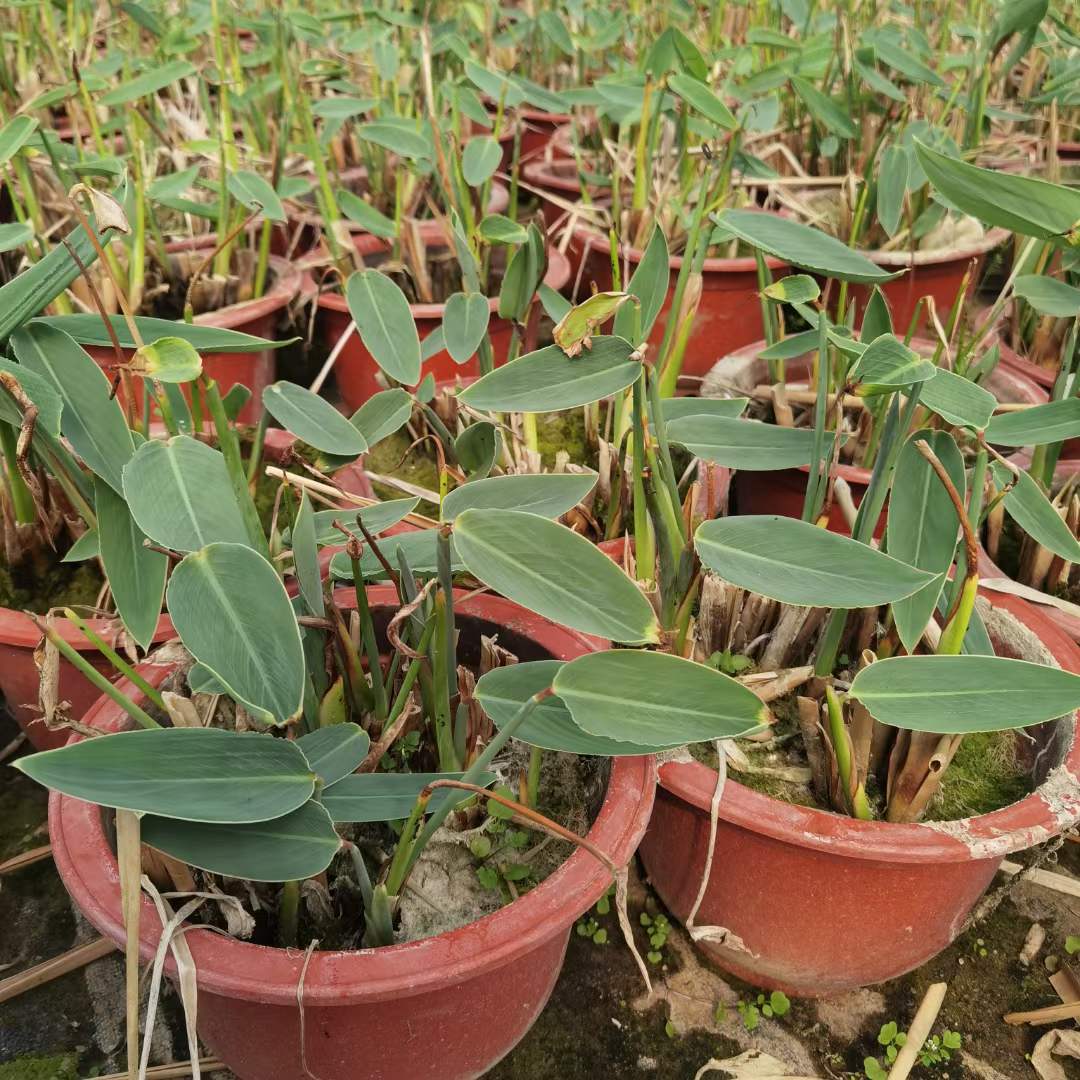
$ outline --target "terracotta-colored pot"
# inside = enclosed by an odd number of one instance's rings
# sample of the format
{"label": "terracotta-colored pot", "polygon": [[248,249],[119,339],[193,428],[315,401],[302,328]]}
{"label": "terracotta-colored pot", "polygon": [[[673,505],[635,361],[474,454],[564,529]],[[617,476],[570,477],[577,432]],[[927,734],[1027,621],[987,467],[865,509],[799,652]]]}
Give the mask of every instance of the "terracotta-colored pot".
{"label": "terracotta-colored pot", "polygon": [[[302,284],[302,272],[289,261],[273,255],[269,258],[271,273],[268,287],[261,298],[244,301],[194,317],[197,324],[234,330],[275,341],[277,326],[285,310],[298,294]],[[262,393],[275,379],[275,349],[246,353],[202,353],[204,372],[216,381],[223,396],[236,384],[242,384],[252,391],[251,397],[241,410],[238,417],[241,423],[256,424],[262,413]],[[217,242],[214,234],[168,243],[167,250],[173,253],[211,248]],[[110,347],[89,346],[86,351],[107,370],[116,360],[115,351]],[[131,357],[133,350],[122,349],[126,359]]]}
{"label": "terracotta-colored pot", "polygon": [[[70,728],[49,729],[42,720],[37,706],[39,695],[39,674],[33,655],[43,636],[29,617],[22,612],[0,607],[0,688],[8,708],[36,750],[49,750],[64,746],[71,734]],[[59,667],[59,698],[70,703],[70,717],[80,721],[101,695],[100,691],[66,659],[61,657]],[[65,619],[59,617],[54,625],[63,638],[98,670],[110,678],[116,670],[82,634],[79,630]],[[88,626],[109,645],[118,649],[123,628],[118,619],[87,619]],[[164,614],[158,620],[153,640],[156,645],[174,636],[170,618]]]}
{"label": "terracotta-colored pot", "polygon": [[[735,471],[732,483],[732,496],[735,512],[741,514],[775,514],[801,518],[809,467],[783,470],[765,471]],[[1020,372],[999,364],[985,381],[986,386],[1001,402],[1039,404],[1047,400],[1046,392]],[[760,341],[725,358],[747,362],[746,388],[768,381],[767,362],[753,359],[766,345]],[[835,473],[848,484],[856,507],[860,504],[870,482],[871,470],[839,462]],[[785,366],[790,380],[806,380],[811,360],[808,356],[788,361]],[[840,507],[835,501],[830,511],[829,527],[831,531],[847,534],[851,531]],[[887,502],[873,533],[878,539],[884,534]],[[934,345],[915,339],[914,346],[924,344],[931,352]]]}
{"label": "terracotta-colored pot", "polygon": [[569,123],[571,119],[570,114],[553,113],[538,109],[524,107],[517,110],[518,116],[524,125],[521,140],[520,159],[522,163],[535,160],[547,151],[550,145],[553,156],[571,156],[563,143],[554,139],[555,133]]}
{"label": "terracotta-colored pot", "polygon": [[[336,362],[335,377],[344,403],[351,410],[355,410],[376,393],[385,388],[377,365],[357,333],[351,333]],[[322,293],[318,299],[320,330],[323,340],[332,345],[353,325],[345,297],[339,293]],[[478,360],[474,357],[462,365],[457,364],[445,349],[423,362],[421,380],[431,372],[439,384],[452,384],[457,380],[479,376]],[[496,366],[505,362],[510,346],[512,322],[497,315],[498,296],[489,298],[490,317],[489,332]],[[442,325],[445,309],[444,303],[417,303],[410,306],[421,340]],[[548,267],[543,283],[556,290],[563,288],[569,280],[570,272],[566,259],[553,249],[548,248]],[[390,249],[387,241],[366,233],[353,236],[357,250],[367,258]],[[447,246],[442,226],[436,221],[420,222],[421,236],[427,246],[433,249]]]}
{"label": "terracotta-colored pot", "polygon": [[[892,979],[924,963],[950,944],[962,927],[964,918],[990,883],[1005,855],[1049,840],[1080,818],[1080,745],[1074,716],[1033,729],[1039,755],[1061,764],[1048,768],[1036,791],[1016,803],[992,813],[952,822],[908,824],[868,822],[775,800],[741,785],[729,776],[722,795],[712,871],[696,924],[725,927],[743,941],[749,953],[704,940],[698,945],[721,967],[754,984],[805,996],[827,995]],[[710,808],[717,773],[700,763],[669,762],[660,767],[660,790],[641,853],[651,882],[676,917],[686,918],[700,886],[709,845]],[[1080,672],[1080,649],[1038,610],[1016,597],[990,593],[991,603],[1017,617],[1048,648],[1061,667]]]}
{"label": "terracotta-colored pot", "polygon": [[[965,274],[974,267],[972,281],[976,282],[986,255],[1007,240],[1010,234],[1007,230],[993,228],[979,242],[944,251],[888,252],[868,250],[861,252],[878,266],[891,272],[906,268],[904,275],[880,286],[891,311],[893,324],[902,334],[910,325],[921,297],[931,295],[939,318],[945,319],[959,294]],[[870,287],[855,285],[850,287],[849,295],[855,299],[860,313],[864,310],[872,291]],[[920,331],[928,325],[928,317],[925,304],[920,312],[918,327]]]}
{"label": "terracotta-colored pot", "polygon": [[[418,941],[381,949],[313,953],[305,971],[305,953],[251,944],[199,928],[186,932],[198,978],[200,1038],[242,1080],[293,1080],[306,1074],[325,1080],[352,1080],[359,1075],[384,1080],[459,1080],[481,1076],[522,1038],[543,1008],[559,974],[571,926],[610,887],[610,874],[589,854],[579,847],[553,875],[510,905],[463,928]],[[53,793],[50,800],[50,831],[55,863],[69,892],[93,926],[119,943],[124,942],[118,868],[100,807]],[[655,792],[656,772],[652,757],[614,759],[603,804],[587,836],[621,866],[631,857],[645,829]],[[594,639],[562,628],[496,596],[472,596],[456,605],[459,615],[474,617],[486,633],[499,633],[503,643],[566,659],[602,646]],[[140,919],[141,953],[144,963],[155,955],[161,923],[152,904],[144,896]],[[85,720],[102,731],[124,729],[125,717],[109,699],[102,699]],[[380,586],[368,590],[373,605],[398,606],[392,588]],[[159,684],[172,668],[145,665],[143,674]],[[305,1043],[301,1054],[301,984]],[[339,598],[348,605],[352,590],[341,590]],[[171,956],[165,970],[176,977]]]}
{"label": "terracotta-colored pot", "polygon": [[[760,339],[763,332],[758,287],[757,266],[754,257],[706,258],[703,267],[701,296],[683,358],[681,374],[693,376],[704,376],[720,357]],[[580,279],[588,290],[594,281],[600,291],[613,288],[608,241],[583,224],[574,229],[571,246],[581,252],[582,268]],[[676,281],[683,262],[682,256],[674,255],[669,258],[669,285],[666,299],[649,338],[654,350],[661,344],[673,301]],[[644,251],[623,246],[620,252],[624,281],[628,281],[644,255]],[[786,276],[791,268],[780,260],[768,256],[766,260],[774,278]]]}
{"label": "terracotta-colored pot", "polygon": [[[552,157],[522,163],[521,173],[522,179],[528,190],[539,192],[541,197],[541,211],[549,234],[556,232],[568,221],[569,213],[564,204],[575,206],[581,203],[582,190],[575,161],[563,153]],[[575,278],[581,258],[581,252],[572,235],[566,249]],[[590,198],[594,200],[605,196],[607,190],[596,186],[589,186]]]}

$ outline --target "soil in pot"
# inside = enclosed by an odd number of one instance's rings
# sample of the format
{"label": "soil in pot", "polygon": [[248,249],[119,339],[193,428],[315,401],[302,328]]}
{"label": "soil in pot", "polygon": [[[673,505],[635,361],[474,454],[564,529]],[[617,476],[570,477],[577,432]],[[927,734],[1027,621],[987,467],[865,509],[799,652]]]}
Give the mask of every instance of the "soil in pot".
{"label": "soil in pot", "polygon": [[[926,809],[921,777],[931,774],[911,736],[881,749],[874,732],[866,787],[872,798],[883,790],[883,777],[890,772],[890,820],[859,821],[831,810],[830,788],[807,776],[807,758],[799,760],[792,705],[771,705],[782,721],[767,743],[729,765],[718,817],[714,862],[697,924],[725,926],[732,937],[699,943],[712,960],[756,985],[814,997],[896,977],[928,960],[951,942],[1005,855],[1051,838],[1079,814],[1080,747],[1074,717],[1063,718],[1012,737],[973,738],[956,764],[941,771],[941,790]],[[642,853],[652,883],[675,914],[684,919],[699,891],[709,848],[710,810],[718,775],[698,758],[672,761],[661,767],[661,791]],[[1079,669],[1080,651],[1033,607],[1015,597],[990,594],[978,603],[997,654]],[[769,659],[770,620],[753,624],[750,607],[742,607],[741,626],[714,641],[705,632],[701,649],[719,653],[718,661],[731,665],[753,637],[752,660],[770,671],[798,662],[800,636],[789,655]],[[851,619],[840,657],[856,656],[877,632],[869,620]],[[897,801],[904,789],[917,795]],[[720,611],[727,597],[713,597]]]}
{"label": "soil in pot", "polygon": [[[545,881],[529,889],[525,874],[506,870],[541,857],[536,836],[517,841],[515,825],[505,826],[506,866],[495,889],[498,909],[485,916],[473,906],[465,927],[386,948],[311,952],[266,947],[196,930],[188,931],[200,988],[199,1027],[205,1042],[244,1080],[293,1080],[306,1068],[325,1080],[352,1077],[360,1057],[372,1074],[413,1079],[478,1077],[518,1041],[543,1006],[557,977],[573,920],[604,893],[611,882],[606,869],[584,851],[575,850]],[[49,817],[57,866],[87,916],[105,933],[123,937],[114,861],[100,808],[53,795]],[[617,861],[628,859],[644,827],[656,776],[650,759],[635,758],[578,766],[582,798],[566,815],[584,825],[595,808],[595,794],[605,792],[589,837]],[[589,639],[539,619],[498,597],[462,597],[455,603],[466,657],[476,665],[481,649],[480,634],[498,635],[498,644],[523,657],[553,655],[565,658],[596,647]],[[489,859],[459,827],[477,827],[484,817],[477,808],[455,811],[454,847],[476,881],[486,888],[472,861]],[[398,607],[392,589],[369,589],[370,604],[385,622]],[[151,904],[143,906],[142,958],[152,957],[158,934]],[[126,726],[124,716],[104,699],[89,721],[110,730]],[[302,890],[308,918],[321,928],[326,890]],[[401,743],[411,766],[422,767],[429,751],[423,739],[413,751]],[[159,684],[176,669],[145,665],[144,675]],[[340,889],[341,903],[355,911],[355,890]],[[509,754],[507,778],[516,783],[517,761]],[[339,880],[331,867],[327,885],[336,889]],[[303,1023],[296,991],[303,984]],[[341,591],[338,602],[349,607],[348,591]],[[555,782],[565,783],[568,774],[556,771]]]}

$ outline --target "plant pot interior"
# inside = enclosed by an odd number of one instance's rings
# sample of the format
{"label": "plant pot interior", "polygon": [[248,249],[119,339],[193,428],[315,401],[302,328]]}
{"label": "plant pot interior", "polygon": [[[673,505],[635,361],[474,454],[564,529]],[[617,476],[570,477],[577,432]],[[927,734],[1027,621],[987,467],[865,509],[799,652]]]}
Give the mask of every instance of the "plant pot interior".
{"label": "plant pot interior", "polygon": [[[422,939],[465,926],[497,910],[549,877],[574,851],[574,845],[538,830],[528,830],[506,816],[486,813],[476,800],[453,812],[414,867],[401,897],[397,913],[395,944]],[[350,859],[339,856],[323,876],[309,883],[301,897],[297,945],[304,947],[317,938],[322,950],[360,949],[364,931],[364,907]],[[544,751],[536,807],[544,815],[577,834],[586,835],[602,805],[611,768],[610,760]],[[458,612],[456,622],[459,633],[459,669],[479,674],[490,665],[492,655],[508,653],[522,661],[551,658],[549,654],[525,633],[485,618]],[[279,914],[282,886],[219,877],[194,870],[199,887],[210,884],[233,897],[254,917],[249,940],[257,944],[280,944]],[[418,720],[380,764],[379,771],[437,772],[437,761]],[[363,850],[376,867],[393,852],[402,822],[338,826],[340,834]],[[492,768],[514,798],[529,766],[531,747],[513,740]],[[238,718],[232,704],[222,697],[210,723],[214,726],[236,729]],[[232,932],[236,926],[224,905],[201,913],[206,922]],[[373,606],[372,611],[381,647],[387,647],[386,630],[395,609]],[[162,685],[189,696],[183,667]],[[115,851],[115,830],[112,811],[102,811],[102,823]],[[200,708],[205,707],[205,696],[194,697]]]}

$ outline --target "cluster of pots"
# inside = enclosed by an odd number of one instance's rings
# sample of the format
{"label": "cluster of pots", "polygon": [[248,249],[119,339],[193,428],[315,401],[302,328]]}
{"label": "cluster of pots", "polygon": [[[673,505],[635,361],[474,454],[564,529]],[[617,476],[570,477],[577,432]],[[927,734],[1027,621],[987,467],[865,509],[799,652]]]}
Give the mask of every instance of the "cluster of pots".
{"label": "cluster of pots", "polygon": [[[619,865],[639,851],[649,880],[671,912],[685,919],[699,894],[714,830],[713,864],[696,922],[726,928],[732,936],[700,943],[723,968],[762,987],[814,997],[887,980],[919,966],[950,943],[1007,854],[1053,837],[1080,814],[1080,742],[1071,716],[1036,728],[1033,758],[1042,764],[1034,792],[1007,808],[958,822],[901,825],[864,821],[776,800],[727,779],[715,823],[710,814],[718,773],[697,761],[614,758],[603,803],[587,837]],[[305,954],[256,945],[197,928],[186,933],[199,983],[198,1028],[206,1045],[244,1080],[292,1080],[301,1074],[333,1079],[354,1075],[359,1061],[371,1077],[478,1077],[513,1048],[541,1012],[558,977],[572,926],[610,887],[608,872],[579,847],[550,878],[506,907],[457,930],[391,948]],[[119,944],[125,942],[117,863],[105,814],[95,806],[54,793],[49,803],[54,859],[65,884],[89,921]],[[710,259],[683,373],[700,377],[725,353],[741,354],[752,381],[764,381],[753,365],[761,335],[754,259]],[[456,607],[461,623],[520,639],[536,656],[569,659],[607,645],[541,618],[496,595],[468,595]],[[36,700],[38,675],[31,655],[40,635],[27,616],[0,608],[0,687],[36,748],[54,748],[68,736],[32,722],[20,704]],[[898,325],[906,325],[918,296],[933,292],[939,311],[949,309],[968,264],[991,247],[916,262],[910,274],[884,288]],[[266,296],[204,317],[205,322],[271,338],[282,312],[305,287],[301,272],[277,256]],[[987,594],[994,608],[1020,625],[1035,652],[1080,673],[1080,649],[1073,638],[1038,608],[1016,596]],[[739,512],[800,514],[806,474],[792,471],[735,476],[731,498]],[[551,250],[546,281],[555,290],[583,280],[607,287],[608,257],[585,229],[572,232],[565,251]],[[544,146],[565,119],[537,113],[529,118],[524,178],[537,191],[549,187],[565,203],[567,167]],[[103,732],[124,729],[127,715],[64,663],[59,692],[83,723]],[[205,365],[224,389],[240,381],[254,390],[252,408],[273,378],[273,354],[207,356]],[[338,385],[349,409],[380,389],[373,361],[356,334],[337,360]],[[1004,400],[1039,402],[1047,393],[1013,362],[998,368],[993,389]],[[317,300],[330,341],[350,329],[343,298],[325,293]],[[161,920],[143,897],[140,948],[144,962],[156,953]],[[424,364],[441,384],[477,374],[441,352]],[[413,307],[421,334],[442,322],[442,304]],[[493,317],[491,331],[497,362],[505,358],[511,328]],[[864,469],[840,466],[857,503],[870,477]],[[705,487],[713,498],[726,498],[730,474],[714,468]],[[352,240],[366,258],[386,250],[385,242],[357,231]],[[377,585],[367,591],[374,608],[395,603],[391,588]],[[173,669],[148,663],[139,670],[155,686]],[[434,223],[422,226],[423,240],[437,245],[443,237]],[[77,631],[60,626],[70,644],[92,654]],[[154,641],[174,636],[168,616],[161,616]],[[1015,656],[1016,633],[995,643]],[[90,624],[102,636],[114,630],[100,619]],[[642,253],[627,249],[623,257],[632,265]],[[339,603],[349,606],[350,590],[339,590]],[[551,202],[544,211],[556,217],[563,209]],[[672,285],[681,260],[671,259]]]}

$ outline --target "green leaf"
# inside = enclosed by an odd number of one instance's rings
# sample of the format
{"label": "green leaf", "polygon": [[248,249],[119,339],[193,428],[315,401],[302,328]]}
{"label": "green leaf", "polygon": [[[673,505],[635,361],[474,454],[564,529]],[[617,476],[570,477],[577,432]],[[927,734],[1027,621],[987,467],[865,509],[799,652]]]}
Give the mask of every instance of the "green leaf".
{"label": "green leaf", "polygon": [[461,401],[478,410],[543,412],[564,410],[593,402],[617,393],[631,385],[641,373],[641,361],[632,358],[635,349],[625,339],[612,336],[599,336],[592,339],[592,348],[573,358],[568,357],[557,345],[548,346],[495,369],[458,394]]}
{"label": "green leaf", "polygon": [[265,178],[250,170],[239,170],[227,173],[227,187],[234,199],[249,210],[259,210],[266,219],[277,222],[285,222],[287,217],[280,199],[269,182]]}
{"label": "green leaf", "polygon": [[1080,314],[1080,289],[1054,278],[1040,275],[1022,275],[1017,277],[1014,283],[1014,291],[1041,314],[1062,318],[1074,318]]}
{"label": "green leaf", "polygon": [[815,120],[837,136],[846,139],[854,139],[857,133],[856,129],[850,118],[832,98],[823,93],[806,80],[797,76],[792,76],[790,81],[793,88]]}
{"label": "green leaf", "polygon": [[[425,529],[383,537],[379,542],[379,547],[391,565],[396,568],[399,564],[399,553],[403,553],[413,573],[417,576],[431,576],[438,571],[437,550],[437,530]],[[360,564],[362,575],[367,582],[386,579],[386,571],[369,545],[365,545]],[[347,581],[353,580],[351,563],[346,554],[342,552],[334,555],[331,564],[331,575],[337,579]],[[465,568],[452,544],[452,571],[459,572]]]}
{"label": "green leaf", "polygon": [[[355,507],[319,511],[314,514],[315,539],[319,545],[340,544],[344,541],[343,533],[333,527],[333,521],[338,520],[355,531],[356,518],[358,514],[368,531],[375,536],[398,523],[414,510],[419,502],[419,496],[381,502],[359,509]],[[282,539],[287,543],[291,540],[292,534],[287,530]]]}
{"label": "green leaf", "polygon": [[339,207],[347,219],[361,226],[372,235],[386,239],[396,239],[398,232],[396,224],[364,199],[347,189],[338,190],[336,197]]}
{"label": "green leaf", "polygon": [[299,630],[287,591],[271,565],[252,549],[241,544],[214,543],[186,557],[173,571],[167,589],[167,607],[177,632],[188,651],[229,689],[229,694],[263,722],[284,725],[301,713],[306,669]]}
{"label": "green leaf", "polygon": [[1080,676],[1054,667],[1001,657],[932,655],[899,657],[876,661],[859,671],[851,686],[850,695],[860,701],[879,722],[909,730],[948,734],[986,732],[1027,727],[1069,714],[1080,705]]}
{"label": "green leaf", "polygon": [[478,187],[488,180],[496,171],[500,163],[502,152],[500,145],[492,136],[484,135],[471,137],[466,144],[462,156],[462,174],[466,182],[473,187]]}
{"label": "green leaf", "polygon": [[907,186],[909,153],[903,148],[895,145],[886,148],[882,154],[878,172],[878,182],[876,202],[878,220],[889,236],[894,236],[899,228],[903,209],[903,202]]}
{"label": "green leaf", "polygon": [[361,98],[353,96],[344,95],[338,96],[321,98],[311,103],[311,112],[320,118],[334,120],[344,120],[371,110],[376,103],[374,98]]}
{"label": "green leaf", "polygon": [[106,483],[98,476],[95,485],[95,508],[98,524],[99,552],[118,613],[131,636],[142,649],[149,649],[161,612],[169,560],[166,554],[144,547],[145,535],[132,518],[127,503]]}
{"label": "green leaf", "polygon": [[[47,431],[52,437],[60,437],[63,402],[52,381],[28,368],[0,357],[0,372],[14,376],[22,390],[39,410],[34,431]],[[0,389],[0,418],[17,428],[22,424],[23,413],[5,389]]]}
{"label": "green leaf", "polygon": [[543,10],[538,16],[537,21],[544,33],[555,46],[564,54],[571,57],[575,56],[576,52],[574,42],[568,29],[563,21],[555,11]]}
{"label": "green leaf", "polygon": [[939,369],[932,361],[925,358],[888,332],[872,340],[852,367],[848,378],[872,386],[902,387],[934,378]]}
{"label": "green leaf", "polygon": [[771,515],[754,515],[718,519],[702,523],[695,535],[696,548],[703,564],[722,578],[745,589],[791,605],[850,609],[876,606],[906,597],[928,584],[934,576],[900,562],[867,545],[801,520]]}
{"label": "green leaf", "polygon": [[738,128],[738,121],[725,104],[707,84],[687,74],[680,73],[671,76],[668,81],[668,87],[694,109],[707,119],[725,130],[734,131]]}
{"label": "green leaf", "polygon": [[[695,456],[725,467],[755,471],[767,471],[790,468],[808,464],[815,458],[814,431],[807,429],[786,428],[757,421],[724,416],[695,413],[675,420],[668,425],[668,438],[673,442],[684,446]],[[827,456],[835,435],[827,432],[825,452]]]}
{"label": "green leaf", "polygon": [[915,140],[916,156],[934,187],[955,207],[989,225],[1001,227],[1027,236],[1069,243],[1080,219],[1080,190],[1050,183],[1037,178],[982,168],[947,156]]}
{"label": "green leaf", "polygon": [[496,102],[502,100],[505,108],[512,108],[521,104],[524,99],[523,91],[506,75],[488,70],[468,58],[464,64],[465,74],[481,92]]}
{"label": "green leaf", "polygon": [[476,421],[468,426],[454,441],[454,452],[462,468],[466,470],[469,481],[479,480],[487,476],[494,464],[501,438],[498,430],[493,423],[486,421]]}
{"label": "green leaf", "polygon": [[1080,436],[1080,398],[1067,398],[1038,405],[1019,411],[995,415],[987,426],[985,432],[986,440],[992,444],[1011,446],[1038,445],[1063,441]]}
{"label": "green leaf", "polygon": [[[439,779],[462,779],[464,773],[363,773],[348,776],[322,791],[322,803],[336,823],[358,823],[391,821],[408,818],[420,794],[428,784]],[[449,799],[456,804],[473,798],[469,792],[447,789],[433,792],[427,806],[427,812],[434,812]],[[475,781],[481,786],[488,787],[498,778],[488,772]]]}
{"label": "green leaf", "polygon": [[224,458],[220,452],[188,436],[180,435],[165,441],[151,440],[141,445],[123,471],[123,491],[132,515],[142,531],[158,544],[176,551],[195,551],[215,541],[247,543],[247,533],[243,517],[235,496]]}
{"label": "green leaf", "polygon": [[443,323],[446,348],[456,364],[463,364],[473,357],[487,333],[490,314],[490,308],[488,298],[479,293],[458,292],[451,295],[446,302]]}
{"label": "green leaf", "polygon": [[378,271],[368,269],[351,274],[346,285],[346,296],[349,308],[363,342],[381,369],[390,377],[403,384],[413,386],[420,380],[421,366],[419,338],[407,299],[395,282]]}
{"label": "green leaf", "polygon": [[341,843],[328,812],[313,799],[291,813],[273,820],[250,824],[228,825],[199,824],[152,816],[143,817],[140,836],[144,843],[187,864],[218,875],[250,881],[300,881],[317,876],[327,869],[340,847]]}
{"label": "green leaf", "polygon": [[[577,724],[560,698],[549,695],[536,706],[528,717],[514,732],[514,739],[550,750],[578,754],[610,757],[654,753],[652,744],[633,743],[589,734]],[[500,729],[513,720],[527,700],[534,695],[550,687],[555,675],[565,663],[554,659],[514,664],[492,669],[481,677],[476,686],[476,697],[496,727]]]}
{"label": "green leaf", "polygon": [[[1015,474],[1016,484],[1005,497],[1003,505],[1019,526],[1039,544],[1070,562],[1080,562],[1080,543],[1034,479],[1027,472],[1021,471]],[[992,468],[996,483],[1001,487],[1013,479],[1014,474],[1001,463],[994,463]]]}
{"label": "green leaf", "polygon": [[431,158],[432,148],[429,140],[407,121],[400,123],[383,120],[362,124],[355,130],[360,139],[372,142],[406,158],[415,160]]}
{"label": "green leaf", "polygon": [[808,303],[817,299],[820,295],[820,289],[816,280],[808,275],[788,275],[777,280],[763,290],[765,296],[774,301],[792,303]]}
{"label": "green leaf", "polygon": [[[136,316],[134,320],[143,340],[152,340],[164,337],[179,338],[189,343],[197,352],[243,353],[260,352],[277,349],[294,342],[296,338],[273,341],[230,329],[141,316]],[[100,316],[93,313],[36,318],[31,325],[44,324],[65,332],[81,345],[108,348],[112,346],[112,340]],[[114,315],[108,320],[122,348],[137,348],[126,321],[122,315]]]}
{"label": "green leaf", "polygon": [[23,223],[14,222],[8,224],[0,225],[0,253],[23,247],[34,237],[34,228],[29,222]]}
{"label": "green leaf", "polygon": [[412,399],[406,390],[397,387],[375,393],[351,416],[350,421],[361,433],[370,448],[402,427],[409,420],[412,410]]}
{"label": "green leaf", "polygon": [[950,424],[982,430],[989,424],[998,403],[993,394],[968,379],[949,370],[939,368],[935,376],[921,384],[920,403],[933,410]]}
{"label": "green leaf", "polygon": [[585,654],[562,665],[551,684],[578,725],[590,734],[666,749],[706,740],[739,737],[760,726],[768,716],[767,706],[745,686],[710,667],[666,653],[635,650],[612,650]]}
{"label": "green leaf", "polygon": [[179,383],[193,381],[202,373],[203,365],[199,354],[189,342],[179,337],[164,337],[136,349],[130,361],[130,369],[136,374],[162,382]]}
{"label": "green leaf", "polygon": [[300,504],[290,536],[293,555],[294,573],[301,597],[310,615],[320,617],[325,615],[325,606],[322,591],[315,517],[306,490],[301,493]]}
{"label": "green leaf", "polygon": [[161,65],[155,65],[140,76],[122,83],[104,95],[99,100],[99,104],[108,108],[127,104],[138,99],[158,92],[182,79],[195,75],[197,70],[191,62],[184,60],[177,60]]}
{"label": "green leaf", "polygon": [[656,642],[658,635],[657,619],[650,604],[627,575],[588,540],[563,526],[531,514],[510,510],[465,510],[455,521],[454,536],[458,554],[470,573],[496,591],[536,613],[577,630],[628,643]]}
{"label": "green leaf", "polygon": [[894,279],[903,272],[890,273],[878,267],[865,256],[825,233],[806,225],[774,214],[759,211],[730,209],[711,216],[715,223],[754,247],[802,268],[848,282],[868,284],[876,284]]}
{"label": "green leaf", "polygon": [[924,83],[935,86],[944,86],[944,80],[909,51],[902,48],[884,36],[874,36],[873,47],[878,59],[913,82]]}
{"label": "green leaf", "polygon": [[966,489],[964,462],[956,443],[948,432],[924,430],[916,432],[907,440],[899,455],[889,496],[888,521],[888,552],[893,558],[937,576],[935,580],[910,596],[892,603],[893,617],[902,642],[909,653],[914,651],[936,607],[946,573],[953,562],[960,526],[950,496],[929,463],[916,448],[917,441],[926,441],[943,465],[963,500]]}
{"label": "green leaf", "polygon": [[33,135],[38,128],[38,121],[31,116],[23,115],[17,115],[8,121],[0,131],[0,166],[5,165],[27,142]]}
{"label": "green leaf", "polygon": [[640,315],[632,304],[622,305],[616,313],[613,331],[615,335],[631,341],[634,337],[635,324],[640,327],[637,337],[638,345],[647,340],[667,297],[671,276],[669,252],[666,237],[662,229],[657,224],[653,229],[644,253],[625,290],[640,300]]}
{"label": "green leaf", "polygon": [[369,448],[366,439],[354,425],[325,399],[305,388],[287,381],[277,381],[263,390],[263,403],[268,412],[285,428],[302,441],[316,449],[340,456],[355,456],[363,453]]}
{"label": "green leaf", "polygon": [[477,231],[482,239],[489,243],[496,243],[508,245],[517,245],[525,242],[528,234],[526,229],[518,223],[500,214],[490,214],[481,221]]}
{"label": "green leaf", "polygon": [[502,509],[522,511],[551,519],[558,518],[578,504],[594,488],[597,478],[595,473],[512,474],[471,481],[456,488],[447,495],[442,504],[441,521],[451,522],[466,509]]}
{"label": "green leaf", "polygon": [[661,408],[664,419],[669,425],[675,421],[690,416],[715,416],[731,418],[738,418],[746,407],[750,399],[744,397],[730,398],[704,398],[692,396],[661,399]]}
{"label": "green leaf", "polygon": [[100,553],[100,545],[97,531],[93,529],[87,529],[71,546],[60,562],[73,563],[97,557]]}
{"label": "green leaf", "polygon": [[16,760],[15,766],[45,787],[98,805],[192,821],[220,823],[255,822],[279,817],[304,804],[314,792],[314,777],[303,754],[289,741],[252,733],[243,734],[216,728],[162,728],[106,735]]}
{"label": "green leaf", "polygon": [[319,776],[325,788],[353,773],[366,758],[370,747],[370,739],[367,733],[355,723],[347,722],[317,729],[295,740],[295,744],[303,753],[312,772]]}
{"label": "green leaf", "polygon": [[120,405],[111,395],[111,384],[99,366],[78,344],[62,331],[41,323],[32,323],[12,334],[11,345],[20,364],[48,379],[63,400],[62,431],[74,450],[92,471],[103,478],[117,493],[122,492],[121,471],[135,452],[134,442]]}
{"label": "green leaf", "polygon": [[544,252],[543,239],[537,231],[535,225],[531,225],[527,233],[527,240],[515,250],[503,276],[498,299],[498,313],[500,317],[520,322],[524,321],[526,314],[543,276],[543,258]]}

